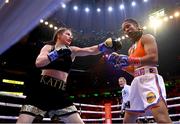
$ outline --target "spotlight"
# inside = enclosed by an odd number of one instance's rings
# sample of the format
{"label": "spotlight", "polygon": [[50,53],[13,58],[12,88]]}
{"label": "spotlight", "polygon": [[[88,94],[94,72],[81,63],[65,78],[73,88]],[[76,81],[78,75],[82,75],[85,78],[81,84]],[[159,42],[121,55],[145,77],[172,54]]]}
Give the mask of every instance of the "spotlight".
{"label": "spotlight", "polygon": [[170,19],[174,19],[173,18],[172,14],[171,16],[169,16]]}
{"label": "spotlight", "polygon": [[108,8],[109,13],[110,12],[114,9],[110,6]]}
{"label": "spotlight", "polygon": [[148,0],[143,0],[144,2],[148,2]]}
{"label": "spotlight", "polygon": [[121,4],[120,7],[121,10],[125,9],[124,8],[124,4]]}
{"label": "spotlight", "polygon": [[179,15],[179,12],[175,12],[174,15],[175,17],[179,17],[180,13]]}
{"label": "spotlight", "polygon": [[48,22],[46,20],[44,24],[47,25],[48,25]]}
{"label": "spotlight", "polygon": [[136,6],[136,2],[134,1],[133,0],[131,4],[133,7]]}
{"label": "spotlight", "polygon": [[49,27],[52,28],[53,28],[53,24],[49,24]]}
{"label": "spotlight", "polygon": [[163,20],[167,22],[168,21],[168,17],[164,17]]}
{"label": "spotlight", "polygon": [[97,8],[97,12],[100,12],[102,10],[99,8]]}
{"label": "spotlight", "polygon": [[66,8],[66,4],[62,3],[61,7],[62,5],[62,8]]}
{"label": "spotlight", "polygon": [[42,19],[40,19],[40,23],[43,23],[45,21]]}
{"label": "spotlight", "polygon": [[78,6],[75,5],[73,8],[76,12],[78,10]]}
{"label": "spotlight", "polygon": [[55,30],[59,29],[55,26],[54,29]]}
{"label": "spotlight", "polygon": [[86,10],[84,11],[88,13],[90,10],[87,6],[85,9]]}
{"label": "spotlight", "polygon": [[5,3],[9,3],[9,0],[5,0]]}
{"label": "spotlight", "polygon": [[122,36],[122,40],[126,39],[125,38],[125,36]]}

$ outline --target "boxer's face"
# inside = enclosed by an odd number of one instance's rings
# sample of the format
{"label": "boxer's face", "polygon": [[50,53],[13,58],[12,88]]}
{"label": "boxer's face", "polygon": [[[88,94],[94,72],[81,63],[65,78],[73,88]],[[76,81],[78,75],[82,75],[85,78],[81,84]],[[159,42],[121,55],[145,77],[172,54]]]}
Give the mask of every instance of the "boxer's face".
{"label": "boxer's face", "polygon": [[137,26],[132,23],[128,22],[124,22],[122,25],[122,29],[124,32],[124,33],[128,35],[128,37],[133,39],[135,37],[136,33],[139,29]]}
{"label": "boxer's face", "polygon": [[58,37],[57,37],[62,44],[69,46],[71,43],[73,38],[72,33],[70,30],[66,30],[63,32],[58,34]]}

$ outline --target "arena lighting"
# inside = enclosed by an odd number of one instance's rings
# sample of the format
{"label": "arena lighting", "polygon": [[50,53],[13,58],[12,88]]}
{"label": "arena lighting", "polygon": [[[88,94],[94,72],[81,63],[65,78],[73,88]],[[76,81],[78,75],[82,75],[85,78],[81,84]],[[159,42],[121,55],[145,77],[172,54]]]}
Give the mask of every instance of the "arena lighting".
{"label": "arena lighting", "polygon": [[46,25],[48,25],[48,22],[46,21],[43,23]]}
{"label": "arena lighting", "polygon": [[122,36],[121,39],[124,40],[125,38],[125,36]]}
{"label": "arena lighting", "polygon": [[175,12],[174,15],[174,17],[179,17],[180,13],[179,15],[179,12]]}
{"label": "arena lighting", "polygon": [[78,6],[75,5],[73,8],[76,12],[78,10]]}
{"label": "arena lighting", "polygon": [[55,25],[54,30],[57,30],[59,28],[57,27]]}
{"label": "arena lighting", "polygon": [[110,5],[108,8],[109,13],[110,11],[111,13],[113,9]]}
{"label": "arena lighting", "polygon": [[49,24],[49,27],[52,28],[53,28],[53,24]]}
{"label": "arena lighting", "polygon": [[4,91],[0,91],[0,94],[4,94],[13,95],[22,96],[23,94],[23,92],[14,92]]}
{"label": "arena lighting", "polygon": [[134,1],[133,0],[131,4],[133,7],[136,6],[136,2]]}
{"label": "arena lighting", "polygon": [[129,37],[126,33],[125,37],[128,38]]}
{"label": "arena lighting", "polygon": [[154,17],[154,19],[150,21],[150,27],[154,29],[157,29],[162,26],[162,20],[157,18],[156,20]]}
{"label": "arena lighting", "polygon": [[143,0],[143,2],[148,2],[148,0]]}
{"label": "arena lighting", "polygon": [[66,8],[66,4],[63,3],[61,4],[62,8]]}
{"label": "arena lighting", "polygon": [[40,19],[40,23],[43,23],[45,21],[42,19]]}
{"label": "arena lighting", "polygon": [[174,18],[171,14],[171,16],[169,16],[169,19],[173,19]]}
{"label": "arena lighting", "polygon": [[114,41],[121,41],[121,38],[119,37]]}
{"label": "arena lighting", "polygon": [[164,17],[165,16],[165,12],[164,8],[162,9],[161,9],[149,15],[149,18],[153,17],[151,18],[156,17]]}
{"label": "arena lighting", "polygon": [[161,27],[163,20],[161,19],[165,17],[165,13],[164,9],[161,9],[149,15],[149,22],[150,20],[149,25],[154,31],[154,34],[156,32],[159,27]]}
{"label": "arena lighting", "polygon": [[125,8],[123,3],[122,5],[121,3],[120,8],[122,10]]}
{"label": "arena lighting", "polygon": [[85,9],[86,10],[84,11],[88,13],[90,10],[87,6]]}
{"label": "arena lighting", "polygon": [[100,12],[102,10],[99,8],[97,8],[97,12]]}
{"label": "arena lighting", "polygon": [[166,22],[169,20],[168,17],[165,17],[162,19]]}
{"label": "arena lighting", "polygon": [[6,79],[2,79],[3,84],[4,83],[15,84],[20,85],[24,85],[24,82],[23,81],[19,81]]}
{"label": "arena lighting", "polygon": [[9,0],[5,0],[5,3],[9,3]]}

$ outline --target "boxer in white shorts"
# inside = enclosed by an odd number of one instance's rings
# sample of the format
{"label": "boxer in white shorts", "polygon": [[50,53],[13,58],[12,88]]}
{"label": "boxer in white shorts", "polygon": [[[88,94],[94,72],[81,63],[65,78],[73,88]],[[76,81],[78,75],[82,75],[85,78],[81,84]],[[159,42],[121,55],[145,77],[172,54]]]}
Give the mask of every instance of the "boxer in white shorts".
{"label": "boxer in white shorts", "polygon": [[163,79],[162,78],[158,73],[156,65],[157,65],[158,61],[158,51],[157,44],[155,39],[153,35],[147,34],[143,34],[143,32],[139,25],[135,20],[131,19],[127,19],[123,22],[122,27],[122,29],[126,35],[128,35],[129,38],[133,43],[128,52],[129,52],[129,56],[115,53],[110,54],[108,58],[108,61],[116,67],[120,67],[119,68],[124,70],[133,75],[134,75],[134,80],[132,81],[129,102],[130,100],[130,107],[126,109],[125,116],[123,122],[126,123],[135,123],[137,118],[140,115],[137,113],[143,113],[147,110],[151,111],[154,118],[157,123],[172,123],[170,118],[168,112],[167,106],[165,101],[166,93]]}

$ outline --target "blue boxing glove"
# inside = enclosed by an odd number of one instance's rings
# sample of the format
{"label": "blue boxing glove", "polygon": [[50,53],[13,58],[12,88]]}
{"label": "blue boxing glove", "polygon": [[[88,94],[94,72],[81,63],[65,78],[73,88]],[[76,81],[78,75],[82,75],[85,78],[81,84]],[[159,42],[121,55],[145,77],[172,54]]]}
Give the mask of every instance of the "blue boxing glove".
{"label": "blue boxing glove", "polygon": [[71,55],[71,50],[68,48],[62,48],[58,50],[54,50],[49,53],[47,54],[49,55],[47,55],[49,59],[51,62],[54,61],[60,57],[68,55]]}
{"label": "blue boxing glove", "polygon": [[139,66],[141,65],[141,58],[139,57],[129,57],[126,55],[121,55],[123,54],[120,55],[114,52],[113,53],[109,55],[108,59],[109,63],[113,65],[115,67],[117,67],[122,68],[130,65]]}
{"label": "blue boxing glove", "polygon": [[108,60],[108,62],[114,66],[114,67],[118,67],[121,68],[125,67],[129,65],[129,61],[127,60],[129,60],[127,55],[120,55],[114,52],[113,53],[109,55]]}
{"label": "blue boxing glove", "polygon": [[103,43],[102,43],[98,45],[98,47],[99,51],[104,52],[114,52],[120,50],[122,47],[122,42],[120,41],[114,40],[111,38],[106,39]]}

